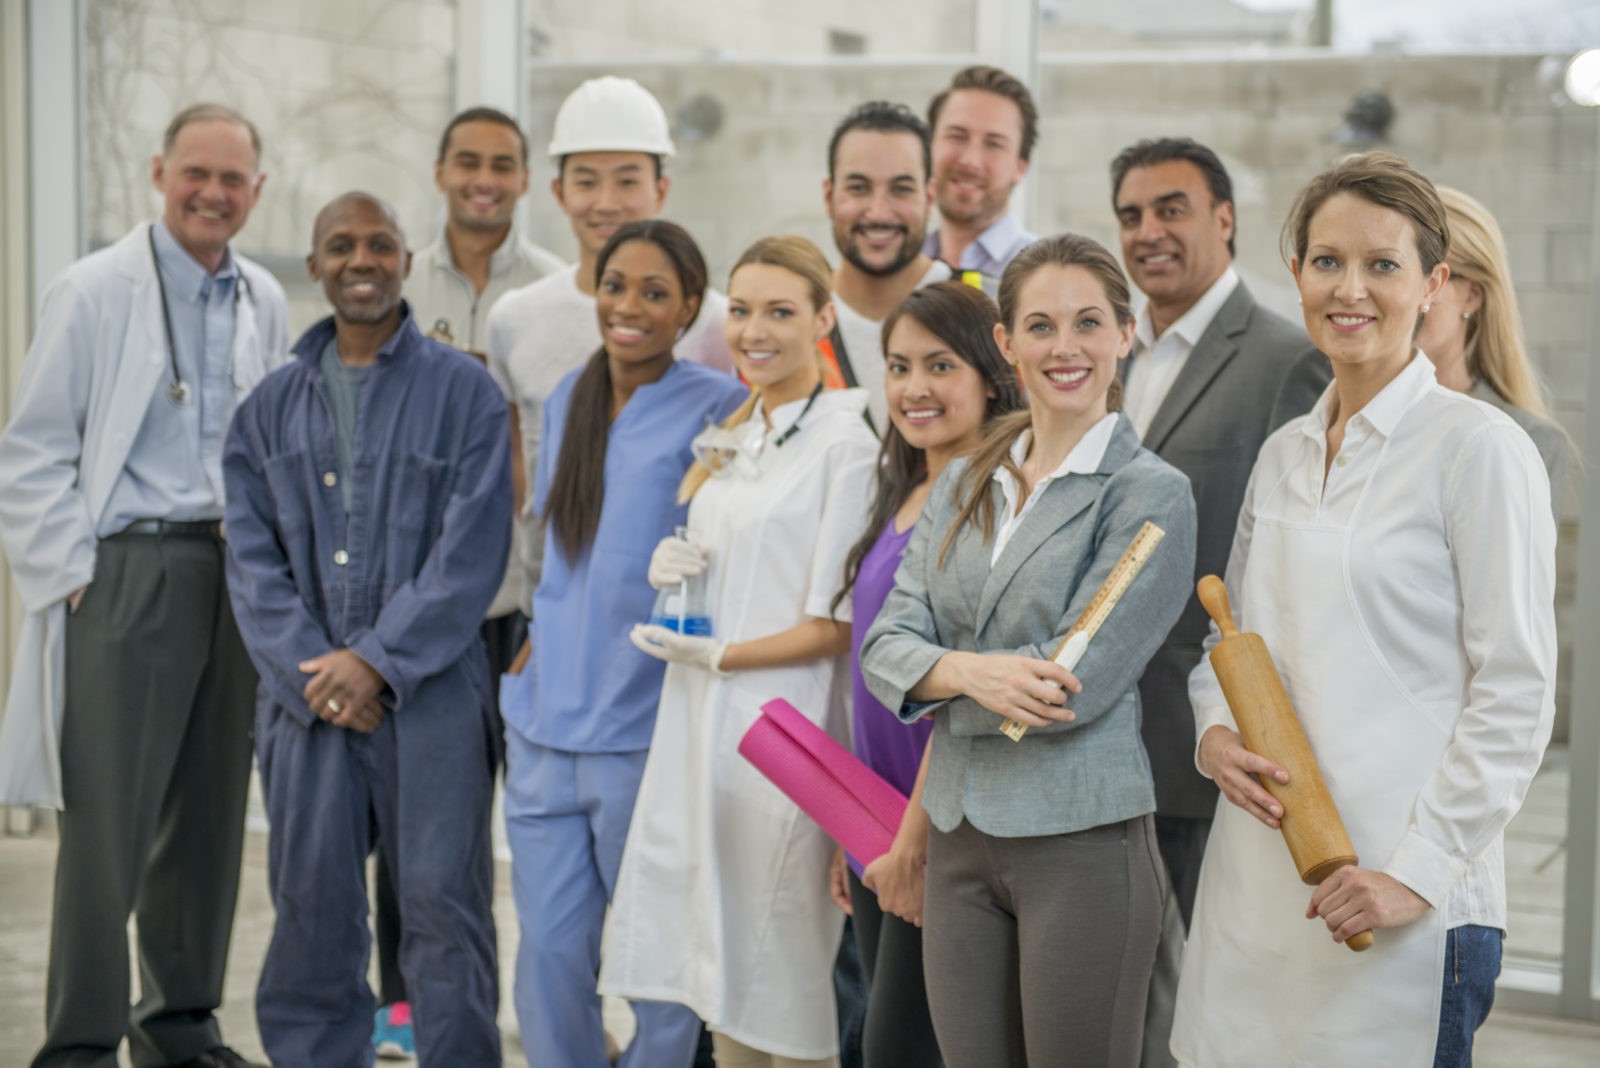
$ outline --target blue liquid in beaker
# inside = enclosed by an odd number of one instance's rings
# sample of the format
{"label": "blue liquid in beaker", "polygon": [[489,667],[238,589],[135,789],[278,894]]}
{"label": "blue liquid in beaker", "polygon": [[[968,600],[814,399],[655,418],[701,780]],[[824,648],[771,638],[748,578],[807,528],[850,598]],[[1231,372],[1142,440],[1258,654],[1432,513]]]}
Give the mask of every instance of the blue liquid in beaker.
{"label": "blue liquid in beaker", "polygon": [[647,621],[653,625],[658,625],[681,634],[708,637],[712,635],[711,618],[702,615],[678,616],[652,615]]}

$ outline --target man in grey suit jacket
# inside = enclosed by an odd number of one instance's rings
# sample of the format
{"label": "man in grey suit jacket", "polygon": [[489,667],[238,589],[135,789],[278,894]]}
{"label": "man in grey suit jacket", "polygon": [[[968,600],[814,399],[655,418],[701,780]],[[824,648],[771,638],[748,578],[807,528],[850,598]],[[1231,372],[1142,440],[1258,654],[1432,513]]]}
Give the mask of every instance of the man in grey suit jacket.
{"label": "man in grey suit jacket", "polygon": [[[1198,511],[1196,577],[1225,570],[1248,478],[1265,437],[1288,419],[1308,411],[1332,376],[1328,360],[1310,344],[1303,330],[1258,304],[1232,269],[1234,222],[1231,179],[1213,151],[1187,138],[1141,141],[1122,152],[1112,163],[1113,202],[1119,222],[1123,259],[1132,280],[1149,300],[1139,315],[1126,377],[1126,408],[1146,447],[1190,477]],[[1217,799],[1217,788],[1194,769],[1194,721],[1187,694],[1187,677],[1199,659],[1209,620],[1193,595],[1141,679],[1143,734],[1156,784],[1158,837],[1186,926],[1191,918],[1201,858]]]}
{"label": "man in grey suit jacket", "polygon": [[[1249,476],[1265,438],[1285,421],[1308,410],[1331,378],[1329,361],[1310,344],[1303,330],[1258,304],[1232,268],[1235,221],[1231,179],[1213,150],[1184,137],[1141,141],[1118,154],[1110,170],[1125,267],[1148,301],[1137,317],[1135,344],[1125,367],[1125,407],[1145,446],[1189,477],[1197,506],[1196,577],[1225,570]],[[1208,618],[1191,591],[1190,601],[1141,676],[1142,732],[1155,784],[1157,841],[1175,892],[1167,910],[1147,1007],[1143,1068],[1163,1068],[1174,1063],[1167,1051],[1184,933],[1192,916],[1203,854],[1217,801],[1217,787],[1194,768],[1195,727],[1186,684],[1208,630]]]}

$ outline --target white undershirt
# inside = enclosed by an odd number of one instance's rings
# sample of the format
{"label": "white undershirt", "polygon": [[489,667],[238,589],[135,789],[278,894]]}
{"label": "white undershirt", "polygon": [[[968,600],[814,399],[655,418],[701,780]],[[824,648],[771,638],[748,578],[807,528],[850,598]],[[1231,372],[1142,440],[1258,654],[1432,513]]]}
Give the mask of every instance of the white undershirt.
{"label": "white undershirt", "polygon": [[[877,432],[881,434],[889,425],[884,383],[886,377],[885,358],[882,343],[882,321],[869,319],[858,312],[835,293],[834,301],[839,331],[845,343],[846,353],[858,386],[866,390],[869,411]],[[950,279],[952,275],[950,267],[941,261],[934,261],[917,284],[918,288]]]}
{"label": "white undershirt", "polygon": [[1239,277],[1230,265],[1191,308],[1156,339],[1148,301],[1137,317],[1135,334],[1136,348],[1129,362],[1125,386],[1125,409],[1141,437],[1145,436],[1159,409],[1198,341],[1239,283]]}

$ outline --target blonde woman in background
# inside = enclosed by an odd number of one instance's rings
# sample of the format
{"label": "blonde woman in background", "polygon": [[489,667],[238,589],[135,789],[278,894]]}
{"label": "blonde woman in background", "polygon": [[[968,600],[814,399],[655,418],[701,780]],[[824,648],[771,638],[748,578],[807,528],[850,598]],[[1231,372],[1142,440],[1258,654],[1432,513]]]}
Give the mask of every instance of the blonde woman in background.
{"label": "blonde woman in background", "polygon": [[1520,316],[1501,229],[1484,205],[1465,193],[1448,187],[1437,187],[1448,221],[1450,240],[1446,261],[1451,275],[1424,318],[1416,344],[1433,362],[1438,383],[1493,405],[1503,411],[1532,438],[1549,476],[1552,504],[1559,518],[1570,441],[1562,429],[1550,419],[1539,382],[1526,353]]}

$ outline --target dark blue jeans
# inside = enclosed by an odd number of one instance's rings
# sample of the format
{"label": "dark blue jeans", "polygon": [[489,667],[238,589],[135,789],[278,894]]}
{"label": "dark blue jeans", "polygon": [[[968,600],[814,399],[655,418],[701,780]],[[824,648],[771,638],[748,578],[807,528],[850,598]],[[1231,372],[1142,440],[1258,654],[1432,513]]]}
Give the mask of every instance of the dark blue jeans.
{"label": "dark blue jeans", "polygon": [[1442,1003],[1434,1064],[1435,1068],[1471,1068],[1474,1034],[1490,1013],[1495,994],[1495,983],[1501,969],[1503,933],[1498,928],[1466,925],[1448,930],[1444,966]]}

